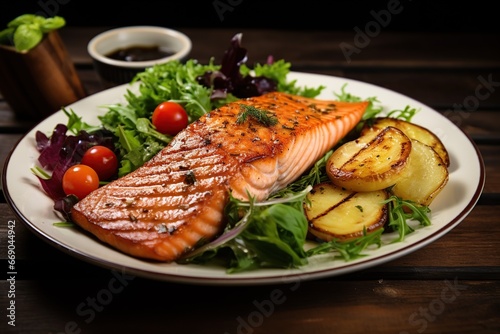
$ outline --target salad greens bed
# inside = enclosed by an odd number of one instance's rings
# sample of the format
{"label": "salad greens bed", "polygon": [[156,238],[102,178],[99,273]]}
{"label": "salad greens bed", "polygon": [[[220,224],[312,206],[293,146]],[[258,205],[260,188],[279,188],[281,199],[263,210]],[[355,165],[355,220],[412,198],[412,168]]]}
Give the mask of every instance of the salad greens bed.
{"label": "salad greens bed", "polygon": [[[128,89],[125,95],[126,104],[107,105],[105,113],[99,117],[101,124],[93,125],[86,123],[72,110],[63,109],[68,118],[67,124],[57,124],[50,137],[40,131],[36,135],[37,148],[40,153],[39,160],[41,167],[32,168],[46,193],[54,200],[54,209],[62,214],[67,221],[55,225],[62,226],[71,226],[70,210],[77,200],[73,195],[66,196],[62,189],[61,181],[65,170],[80,161],[84,152],[93,145],[104,145],[115,151],[120,160],[119,177],[127,174],[141,166],[170,142],[172,138],[155,130],[151,122],[152,112],[159,103],[168,100],[178,102],[184,106],[191,122],[208,112],[222,105],[241,98],[260,95],[272,91],[280,91],[310,97],[318,96],[325,87],[303,87],[287,79],[291,64],[283,60],[275,61],[270,58],[267,64],[257,64],[251,69],[246,64],[248,51],[241,46],[241,33],[232,38],[229,48],[225,52],[220,65],[216,65],[213,59],[207,64],[203,65],[192,59],[185,62],[174,61],[149,68],[138,74],[131,84],[138,83],[138,93]],[[389,221],[384,228],[348,242],[333,240],[329,242],[318,241],[316,247],[306,250],[308,224],[304,214],[304,203],[307,195],[314,185],[329,180],[324,166],[335,148],[333,148],[300,178],[263,202],[243,201],[231,197],[224,211],[229,222],[221,236],[209,243],[202,241],[195,250],[179,260],[178,263],[214,263],[224,266],[231,273],[268,267],[279,268],[295,268],[307,264],[310,256],[325,253],[335,253],[335,257],[348,261],[366,255],[362,252],[369,247],[378,247],[382,246],[381,235],[386,231],[397,232],[397,236],[392,242],[402,241],[406,235],[414,230],[407,222],[414,220],[425,226],[431,224],[428,215],[431,209],[393,196],[386,201],[389,207]],[[369,105],[360,123],[338,145],[357,136],[362,126],[384,110],[376,97],[362,98],[346,92],[345,85],[335,95],[338,100],[352,102],[367,100]],[[387,116],[401,118],[409,121],[417,111],[409,106],[401,110],[392,110]]]}

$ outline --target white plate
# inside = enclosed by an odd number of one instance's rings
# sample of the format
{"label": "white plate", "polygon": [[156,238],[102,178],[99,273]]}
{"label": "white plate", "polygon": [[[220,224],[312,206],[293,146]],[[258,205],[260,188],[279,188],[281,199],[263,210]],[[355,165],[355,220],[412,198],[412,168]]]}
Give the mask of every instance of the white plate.
{"label": "white plate", "polygon": [[[485,180],[484,166],[480,153],[469,137],[450,121],[429,107],[415,100],[390,90],[362,82],[342,78],[294,72],[290,74],[289,79],[297,79],[297,83],[302,86],[315,87],[323,84],[326,88],[319,98],[334,99],[334,92],[339,93],[343,85],[347,83],[346,91],[360,97],[365,98],[376,96],[386,110],[403,109],[408,105],[420,110],[412,121],[428,128],[438,135],[449,151],[451,161],[449,182],[431,205],[431,226],[417,229],[401,243],[385,244],[379,248],[366,250],[367,256],[351,262],[340,260],[333,260],[333,255],[323,255],[311,258],[309,264],[299,269],[275,269],[259,270],[228,275],[223,268],[197,265],[159,264],[138,259],[119,252],[76,228],[64,228],[52,226],[59,220],[53,210],[53,202],[42,190],[37,179],[29,169],[36,164],[38,153],[35,147],[35,133],[38,129],[50,135],[57,123],[66,124],[67,118],[62,111],[58,112],[41,122],[20,140],[7,160],[3,174],[4,193],[10,205],[29,228],[46,241],[76,257],[97,265],[139,276],[168,281],[187,283],[213,285],[242,285],[275,284],[334,276],[373,267],[408,254],[438,239],[455,227],[468,215],[475,205],[482,191]],[[86,121],[91,124],[97,124],[97,116],[107,111],[100,106],[124,101],[123,97],[128,85],[123,85],[99,93],[81,100],[69,106]],[[395,237],[390,235],[383,240]]]}

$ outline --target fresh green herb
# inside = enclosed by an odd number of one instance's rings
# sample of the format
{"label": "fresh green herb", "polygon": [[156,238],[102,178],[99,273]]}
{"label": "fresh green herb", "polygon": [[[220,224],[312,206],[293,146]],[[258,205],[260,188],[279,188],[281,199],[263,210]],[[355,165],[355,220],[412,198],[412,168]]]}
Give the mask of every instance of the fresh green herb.
{"label": "fresh green herb", "polygon": [[108,111],[105,115],[100,116],[103,127],[115,135],[117,139],[114,146],[119,150],[120,162],[119,176],[125,175],[141,166],[170,142],[172,137],[163,134],[157,131],[152,124],[149,118],[138,115],[134,109],[129,106],[115,105],[107,105]]}
{"label": "fresh green herb", "polygon": [[[341,87],[340,93],[333,92],[339,101],[350,102],[355,102],[368,101],[369,104],[362,118],[362,121],[366,121],[368,119],[375,117],[380,114],[383,110],[383,106],[380,105],[380,102],[377,97],[372,97],[362,98],[353,94],[346,92],[347,83]],[[360,122],[361,126],[364,122]]]}
{"label": "fresh green herb", "polygon": [[[372,97],[362,98],[347,92],[346,91],[347,84],[344,84],[341,88],[340,93],[333,92],[339,101],[352,102],[368,101],[369,104],[362,118],[362,121],[357,125],[356,129],[359,130],[365,123],[374,118],[380,115],[384,109],[377,97]],[[413,117],[418,111],[416,108],[412,108],[409,106],[407,106],[403,109],[397,109],[389,111],[386,115],[386,117],[391,117],[401,119],[410,122]]]}
{"label": "fresh green herb", "polygon": [[0,45],[14,46],[17,51],[22,52],[28,51],[38,45],[42,40],[45,34],[49,32],[60,28],[65,25],[65,20],[61,17],[57,16],[49,18],[32,14],[24,14],[9,22],[6,29],[0,31]]}
{"label": "fresh green herb", "polygon": [[393,195],[384,202],[389,204],[389,227],[399,232],[399,237],[392,242],[402,242],[407,234],[414,232],[414,230],[408,223],[408,221],[414,220],[419,222],[421,226],[428,226],[432,224],[428,216],[430,212],[430,207],[419,205],[413,201],[405,200]]}
{"label": "fresh green herb", "polygon": [[[177,61],[173,61],[148,68],[144,71],[138,74],[131,83],[139,82],[140,86],[137,94],[129,90],[125,97],[128,103],[128,107],[139,117],[144,117],[149,118],[158,104],[165,101],[173,101],[182,104],[188,114],[190,122],[194,121],[204,114],[214,109],[214,105],[211,99],[211,89],[204,86],[198,83],[197,78],[208,72],[216,71],[220,66],[214,64],[212,59],[207,65],[203,65],[194,59],[190,59],[184,63]],[[236,99],[232,97],[218,101],[217,104],[221,105]]]}
{"label": "fresh green herb", "polygon": [[69,131],[76,135],[80,133],[80,131],[93,132],[102,129],[102,127],[100,126],[94,126],[82,121],[82,117],[79,117],[72,109],[66,110],[68,109],[64,108],[62,110],[68,118],[67,125]]}
{"label": "fresh green herb", "polygon": [[272,113],[266,110],[259,109],[253,106],[248,105],[240,104],[241,111],[238,116],[236,122],[237,124],[241,124],[245,122],[249,116],[265,126],[272,126],[277,124],[278,120],[276,116]]}
{"label": "fresh green herb", "polygon": [[339,253],[341,258],[346,261],[350,261],[365,256],[362,252],[370,246],[372,245],[381,246],[381,236],[384,230],[385,229],[379,229],[369,234],[364,231],[363,236],[347,242],[341,242],[335,239],[328,242],[324,242],[306,252],[308,256],[312,256],[326,253],[334,251]]}
{"label": "fresh green herb", "polygon": [[387,117],[392,117],[405,120],[405,121],[410,122],[413,117],[418,111],[418,110],[409,106],[406,106],[403,110],[398,109],[390,111],[387,115]]}
{"label": "fresh green herb", "polygon": [[[335,92],[333,93],[339,101],[350,102],[355,102],[368,101],[369,103],[361,120],[351,132],[341,140],[340,140],[336,147],[338,147],[347,141],[358,137],[363,127],[367,124],[369,125],[376,117],[380,116],[385,109],[377,97],[369,97],[363,98],[359,96],[346,92],[347,83],[341,87],[340,92]],[[409,122],[418,111],[417,109],[406,106],[405,109],[401,109],[391,110],[387,112],[386,117],[391,117],[405,120]]]}
{"label": "fresh green herb", "polygon": [[[292,64],[281,59],[270,64],[256,64],[253,69],[254,74],[258,77],[260,76],[272,79],[277,82],[277,91],[287,92],[291,94],[309,97],[315,97],[321,93],[325,88],[322,84],[316,87],[298,86],[296,80],[289,81],[287,77]],[[240,68],[241,73],[244,75],[248,75],[251,71],[244,63]]]}
{"label": "fresh green herb", "polygon": [[118,174],[120,176],[126,175],[141,166],[159,152],[170,140],[170,138],[166,137],[162,140],[157,139],[163,136],[146,123],[138,121],[136,129],[127,130],[125,126],[117,126],[115,134],[118,138],[118,142],[115,143],[120,152],[121,159]]}

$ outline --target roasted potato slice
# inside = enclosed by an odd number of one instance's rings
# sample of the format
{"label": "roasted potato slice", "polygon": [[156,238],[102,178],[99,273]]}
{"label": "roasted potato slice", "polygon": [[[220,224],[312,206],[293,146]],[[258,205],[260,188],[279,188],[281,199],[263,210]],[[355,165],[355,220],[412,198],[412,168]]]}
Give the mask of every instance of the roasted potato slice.
{"label": "roasted potato slice", "polygon": [[447,167],[450,165],[450,160],[448,152],[446,148],[439,138],[430,130],[422,126],[400,119],[388,117],[378,117],[366,124],[361,131],[361,135],[367,134],[369,132],[373,131],[377,132],[388,126],[396,127],[402,131],[411,139],[415,139],[433,148],[440,156]]}
{"label": "roasted potato slice", "polygon": [[326,171],[331,181],[336,185],[354,191],[374,191],[384,189],[395,184],[406,168],[411,149],[411,140],[400,130],[391,126],[389,126],[377,132],[371,131],[355,140],[347,142],[334,151],[328,160],[326,166]]}
{"label": "roasted potato slice", "polygon": [[388,218],[388,206],[382,202],[389,197],[387,190],[381,190],[370,192],[359,192],[349,191],[337,186],[330,182],[316,184],[308,195],[305,207],[305,211],[306,217],[309,223],[309,233],[318,238],[325,241],[329,241],[335,238],[341,241],[346,241],[363,236],[364,230],[368,233],[375,231],[383,227]]}
{"label": "roasted potato slice", "polygon": [[447,183],[449,178],[449,173],[445,163],[442,160],[439,154],[431,147],[417,140],[413,139],[411,152],[408,167],[405,169],[404,174],[396,183],[392,189],[393,194],[403,199],[412,200],[422,205],[428,206]]}

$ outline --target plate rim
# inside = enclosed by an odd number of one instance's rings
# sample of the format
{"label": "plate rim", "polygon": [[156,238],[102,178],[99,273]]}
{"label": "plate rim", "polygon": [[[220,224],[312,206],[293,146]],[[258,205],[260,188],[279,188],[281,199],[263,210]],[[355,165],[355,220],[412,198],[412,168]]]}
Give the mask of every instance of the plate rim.
{"label": "plate rim", "polygon": [[[283,274],[277,274],[265,276],[251,277],[226,276],[222,277],[210,277],[181,274],[156,272],[115,263],[104,258],[99,258],[75,248],[70,247],[63,242],[48,234],[39,228],[25,216],[15,203],[12,197],[8,186],[7,173],[12,156],[21,143],[45,120],[63,111],[59,110],[31,127],[27,132],[18,139],[9,152],[4,162],[2,172],[2,188],[5,199],[11,209],[27,228],[45,242],[59,250],[78,259],[105,269],[109,269],[150,279],[179,283],[202,285],[222,285],[226,286],[239,285],[261,285],[291,282],[295,280],[307,280],[338,276],[371,268],[407,255],[422,248],[444,236],[466,218],[476,205],[484,189],[486,177],[484,160],[478,146],[464,130],[450,122],[470,143],[476,155],[479,166],[479,177],[477,186],[469,202],[454,218],[429,235],[414,242],[374,258],[369,256],[364,260],[346,264],[339,268],[331,267],[311,272],[297,272],[287,274],[285,268]],[[301,75],[340,79],[349,82],[355,82],[374,87],[416,102],[444,117],[434,109],[417,100],[396,91],[370,83],[348,78],[314,73],[290,71],[291,76]],[[130,84],[123,84],[88,96],[83,99],[90,99],[96,95],[109,93],[112,89],[120,91]],[[302,268],[294,268],[295,272]],[[66,107],[70,108],[73,104]]]}

